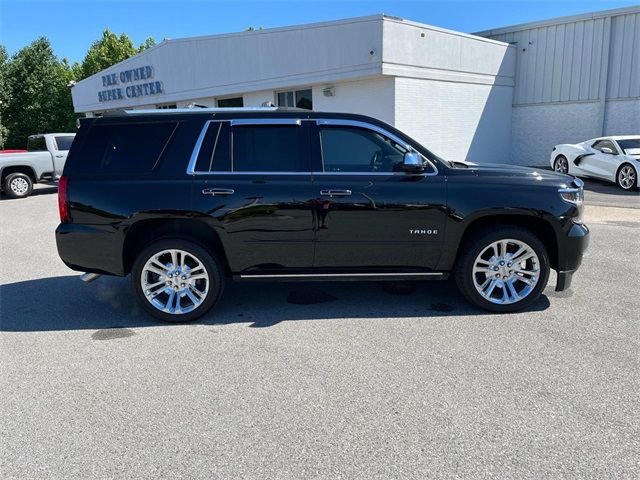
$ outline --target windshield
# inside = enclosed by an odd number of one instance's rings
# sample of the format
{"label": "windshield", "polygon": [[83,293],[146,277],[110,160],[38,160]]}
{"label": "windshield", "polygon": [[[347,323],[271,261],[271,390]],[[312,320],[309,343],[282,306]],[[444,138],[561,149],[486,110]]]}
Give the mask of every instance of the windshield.
{"label": "windshield", "polygon": [[633,139],[618,140],[618,144],[623,153],[627,155],[640,155],[640,138],[635,138]]}

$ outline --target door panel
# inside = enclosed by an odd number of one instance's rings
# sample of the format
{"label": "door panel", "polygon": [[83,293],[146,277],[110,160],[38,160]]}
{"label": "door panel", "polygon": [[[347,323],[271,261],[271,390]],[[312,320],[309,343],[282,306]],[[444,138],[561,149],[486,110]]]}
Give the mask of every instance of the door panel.
{"label": "door panel", "polygon": [[614,152],[618,151],[612,141],[602,140],[595,143],[590,149],[593,155],[585,156],[580,163],[580,168],[588,175],[608,180],[614,178],[618,162],[618,155],[603,153],[600,149],[604,147],[610,148]]}
{"label": "door panel", "polygon": [[314,235],[310,202],[311,194],[311,180],[309,175],[265,175],[218,174],[209,176],[197,176],[194,181],[194,205],[196,210],[214,218],[221,229],[220,235],[233,273],[260,269],[271,271],[286,268],[310,268],[313,262],[313,245]]}
{"label": "door panel", "polygon": [[66,136],[55,136],[55,141],[51,141],[51,153],[53,158],[54,174],[54,178],[59,178],[62,174],[69,150],[73,137],[64,135]]}
{"label": "door panel", "polygon": [[363,270],[436,269],[443,243],[446,214],[446,183],[433,167],[418,175],[405,173],[402,166],[403,156],[411,147],[381,127],[363,122],[319,120],[317,127],[311,136],[311,145],[316,153],[314,169],[321,172],[314,175],[313,186],[315,197],[313,204],[316,248],[314,267],[322,269],[337,269],[342,268]]}
{"label": "door panel", "polygon": [[312,197],[308,132],[308,127],[303,123],[284,119],[281,125],[271,118],[268,124],[263,120],[243,120],[236,123],[211,121],[199,141],[201,148],[197,156],[191,160],[194,165],[193,202],[196,211],[211,218],[218,229],[233,273],[252,271],[274,272],[286,268],[311,268],[313,264],[314,242],[311,202]]}
{"label": "door panel", "polygon": [[[314,202],[314,227],[316,231],[316,250],[314,266],[318,268],[385,269],[434,269],[438,262],[443,243],[446,214],[446,185],[442,176],[431,176],[400,174],[383,175],[320,175],[314,177],[313,188],[316,195]],[[351,195],[329,195],[326,190],[350,191]]]}

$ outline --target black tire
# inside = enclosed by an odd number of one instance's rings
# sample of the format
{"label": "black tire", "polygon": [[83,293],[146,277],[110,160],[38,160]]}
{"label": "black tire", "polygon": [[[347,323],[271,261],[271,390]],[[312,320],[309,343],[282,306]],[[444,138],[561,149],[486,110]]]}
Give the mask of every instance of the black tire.
{"label": "black tire", "polygon": [[[163,239],[147,246],[137,257],[133,265],[131,273],[132,286],[139,303],[143,309],[153,316],[164,321],[175,323],[189,322],[204,315],[217,303],[221,296],[224,288],[225,279],[223,265],[216,256],[198,244],[182,239]],[[144,266],[151,257],[160,252],[173,249],[181,250],[196,258],[203,266],[209,278],[209,288],[201,304],[187,313],[170,313],[159,310],[148,300],[141,282]]]}
{"label": "black tire", "polygon": [[24,198],[30,195],[33,190],[33,181],[29,176],[23,173],[17,172],[7,175],[4,181],[3,188],[6,195],[12,198]]}
{"label": "black tire", "polygon": [[[567,158],[563,155],[558,155],[554,161],[554,171],[560,173],[568,174],[569,172],[569,164]],[[565,172],[560,172],[559,170],[559,166],[561,161],[564,161],[566,166],[567,171]]]}
{"label": "black tire", "polygon": [[[456,282],[461,293],[473,304],[483,309],[494,312],[507,313],[525,309],[538,299],[547,284],[550,270],[550,264],[548,254],[544,245],[538,237],[528,230],[515,226],[502,226],[481,231],[473,235],[461,248],[461,252],[454,273]],[[513,239],[524,243],[534,251],[539,261],[539,275],[538,282],[528,295],[516,302],[504,304],[493,303],[482,296],[475,288],[473,269],[477,257],[492,243],[504,239]]]}
{"label": "black tire", "polygon": [[[623,163],[618,169],[616,173],[616,183],[618,187],[626,191],[630,191],[638,188],[638,171],[634,167],[634,166],[628,163]],[[630,168],[632,173],[634,177],[633,182],[631,185],[625,187],[623,184],[622,175],[621,175],[623,168],[626,169]]]}

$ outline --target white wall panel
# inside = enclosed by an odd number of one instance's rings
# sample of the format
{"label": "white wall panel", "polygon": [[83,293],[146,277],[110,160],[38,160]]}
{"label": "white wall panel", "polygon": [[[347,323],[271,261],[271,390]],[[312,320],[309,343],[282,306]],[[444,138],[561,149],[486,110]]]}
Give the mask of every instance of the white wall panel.
{"label": "white wall panel", "polygon": [[609,69],[608,98],[621,98],[640,97],[640,14],[630,14],[612,18],[612,27],[611,48]]}
{"label": "white wall panel", "polygon": [[395,121],[394,99],[395,95],[395,79],[390,77],[368,79],[350,82],[342,82],[330,85],[334,87],[334,96],[330,97],[324,96],[322,89],[327,85],[315,86],[312,90],[314,111],[356,113],[374,117],[393,125]]}
{"label": "white wall panel", "polygon": [[[640,98],[640,9],[636,7],[621,12],[615,11],[608,15],[604,12],[579,16],[563,23],[561,19],[525,25],[504,28],[480,33],[490,38],[514,44],[517,48],[517,62],[514,105],[595,100],[599,98],[600,87],[603,80],[607,82],[607,98]],[[603,61],[608,72],[607,78],[601,78]],[[610,48],[606,49],[610,37]]]}
{"label": "white wall panel", "polygon": [[515,164],[533,166],[546,166],[553,146],[562,143],[576,143],[599,136],[598,102],[585,102],[583,103],[566,103],[519,106],[513,108],[511,146],[511,163]]}
{"label": "white wall panel", "polygon": [[605,112],[604,135],[638,135],[640,132],[640,99],[611,100],[607,102]]}
{"label": "white wall panel", "polygon": [[509,161],[511,126],[511,108],[513,87],[484,85],[467,83],[463,84],[431,80],[404,78],[396,78],[395,126],[414,138],[438,155],[451,160],[466,160],[480,163],[484,162],[505,163]]}
{"label": "white wall panel", "polygon": [[329,81],[335,81],[381,74],[382,25],[383,17],[378,15],[347,20],[232,34],[169,40],[82,81],[71,90],[75,109],[79,112],[148,104],[156,102],[150,96],[111,101],[102,103],[98,101],[98,91],[114,87],[103,87],[101,76],[149,65],[154,69],[154,81],[163,81],[164,91],[161,102],[186,101],[194,98],[215,97]]}

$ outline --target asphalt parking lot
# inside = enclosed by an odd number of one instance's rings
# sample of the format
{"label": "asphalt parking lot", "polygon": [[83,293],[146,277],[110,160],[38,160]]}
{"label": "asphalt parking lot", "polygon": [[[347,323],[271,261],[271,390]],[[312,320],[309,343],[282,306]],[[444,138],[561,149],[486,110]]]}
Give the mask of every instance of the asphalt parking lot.
{"label": "asphalt parking lot", "polygon": [[495,316],[468,306],[450,282],[419,283],[412,293],[374,283],[230,284],[219,307],[201,321],[186,325],[163,325],[148,318],[136,305],[127,279],[106,278],[84,285],[57,257],[53,233],[58,221],[55,188],[39,187],[36,195],[25,200],[0,199],[0,404],[0,477],[5,478],[382,478],[636,478],[640,475],[639,272],[640,195],[608,194],[608,185],[588,182],[586,219],[592,230],[591,246],[569,292],[554,293],[554,275],[544,295],[529,312]]}

